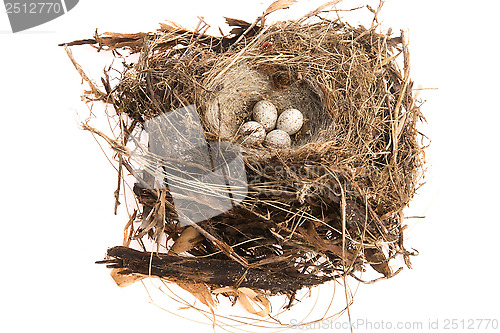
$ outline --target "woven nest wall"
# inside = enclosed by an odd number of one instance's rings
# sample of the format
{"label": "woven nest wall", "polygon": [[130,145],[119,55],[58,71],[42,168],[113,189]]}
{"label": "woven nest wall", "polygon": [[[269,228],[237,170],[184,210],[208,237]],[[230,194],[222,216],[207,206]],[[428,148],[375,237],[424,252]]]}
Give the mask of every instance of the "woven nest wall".
{"label": "woven nest wall", "polygon": [[[409,54],[404,34],[378,33],[375,28],[354,27],[339,20],[331,21],[311,14],[299,20],[264,25],[262,17],[253,23],[232,19],[226,20],[233,28],[231,36],[217,38],[204,34],[202,30],[190,31],[171,23],[163,25],[157,33],[95,35],[93,39],[72,42],[64,45],[94,44],[97,48],[119,52],[122,48],[139,54],[139,61],[125,67],[118,84],[112,87],[107,76],[103,78],[105,92],[92,85],[88,98],[113,104],[124,125],[119,136],[111,138],[86,124],[84,128],[103,137],[118,154],[118,160],[124,171],[133,171],[133,155],[126,144],[133,132],[142,129],[145,122],[168,112],[195,104],[207,140],[240,144],[248,183],[248,195],[230,210],[190,226],[181,226],[169,189],[149,189],[136,182],[134,193],[140,205],[128,224],[125,245],[110,248],[104,261],[120,275],[138,277],[151,274],[181,284],[203,284],[209,292],[228,295],[244,286],[266,295],[285,294],[292,298],[298,290],[347,276],[354,276],[370,267],[386,278],[393,277],[390,261],[400,254],[408,266],[410,254],[403,245],[403,212],[419,187],[423,169],[423,152],[417,128],[422,116],[412,92],[413,83],[409,77]],[[303,112],[305,121],[301,130],[292,136],[292,147],[280,149],[269,148],[259,142],[252,145],[242,144],[241,125],[250,119],[254,105],[261,100],[271,101],[280,113],[289,108],[297,108]],[[132,249],[131,242],[148,238],[164,246],[152,256],[144,249]]]}

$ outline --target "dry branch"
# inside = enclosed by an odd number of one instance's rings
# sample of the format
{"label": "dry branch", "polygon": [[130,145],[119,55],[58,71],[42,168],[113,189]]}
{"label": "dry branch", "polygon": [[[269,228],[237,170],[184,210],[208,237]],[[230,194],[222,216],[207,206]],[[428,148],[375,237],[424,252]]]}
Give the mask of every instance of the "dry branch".
{"label": "dry branch", "polygon": [[270,269],[266,270],[266,267],[247,269],[233,261],[206,258],[202,259],[138,251],[127,247],[118,246],[108,249],[107,255],[111,258],[96,263],[105,264],[110,268],[122,269],[119,274],[125,275],[132,274],[149,275],[164,278],[170,281],[187,281],[197,283],[204,283],[213,287],[224,286],[231,286],[237,288],[244,287],[262,290],[267,290],[273,294],[286,293],[291,290],[296,290],[321,284],[332,279],[327,277],[319,277],[309,274],[303,274]]}

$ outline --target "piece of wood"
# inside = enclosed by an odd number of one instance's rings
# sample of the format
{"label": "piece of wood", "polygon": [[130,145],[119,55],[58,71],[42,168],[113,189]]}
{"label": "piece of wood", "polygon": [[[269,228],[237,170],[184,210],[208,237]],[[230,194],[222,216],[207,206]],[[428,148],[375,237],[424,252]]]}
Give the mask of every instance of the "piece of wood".
{"label": "piece of wood", "polygon": [[312,275],[304,274],[294,271],[285,271],[281,269],[267,269],[263,267],[247,269],[236,261],[207,258],[183,257],[174,255],[143,252],[121,246],[117,246],[108,249],[108,259],[96,262],[100,264],[107,264],[107,268],[123,268],[120,274],[141,274],[159,277],[172,281],[203,283],[212,286],[226,286],[239,288],[243,287],[268,291],[273,294],[293,292],[304,287],[309,287],[321,284],[332,279],[331,277],[319,277]]}

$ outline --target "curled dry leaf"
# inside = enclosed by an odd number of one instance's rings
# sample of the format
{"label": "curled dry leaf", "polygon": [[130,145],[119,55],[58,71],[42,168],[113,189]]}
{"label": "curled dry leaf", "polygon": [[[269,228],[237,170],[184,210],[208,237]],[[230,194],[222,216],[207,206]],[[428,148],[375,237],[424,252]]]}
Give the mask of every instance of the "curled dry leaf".
{"label": "curled dry leaf", "polygon": [[160,23],[160,27],[158,30],[158,31],[169,32],[184,32],[188,31],[188,30],[175,22],[169,20],[165,20],[165,21]]}
{"label": "curled dry leaf", "polygon": [[249,288],[243,287],[239,288],[227,287],[222,287],[212,291],[213,294],[225,293],[231,295],[236,296],[238,300],[245,310],[250,313],[261,317],[265,317],[269,315],[270,311],[270,303],[267,297],[262,293]]}
{"label": "curled dry leaf", "polygon": [[216,304],[214,299],[207,285],[203,283],[192,283],[176,281],[176,284],[196,297],[200,302],[209,307],[212,312]]}
{"label": "curled dry leaf", "polygon": [[263,14],[261,18],[261,27],[263,27],[265,22],[265,17],[269,14],[278,10],[290,8],[289,7],[293,4],[298,1],[296,0],[277,0],[271,4],[266,10]]}
{"label": "curled dry leaf", "polygon": [[278,0],[274,2],[265,10],[264,15],[265,16],[275,11],[282,9],[286,9],[290,7],[293,4],[297,2],[297,0]]}
{"label": "curled dry leaf", "polygon": [[145,278],[147,276],[146,275],[135,273],[124,275],[126,274],[121,274],[119,273],[125,269],[121,268],[114,268],[113,270],[112,268],[110,275],[116,284],[120,287],[126,287],[132,284]]}
{"label": "curled dry leaf", "polygon": [[261,293],[248,288],[242,287],[244,288],[238,288],[238,299],[247,312],[263,317],[269,316],[270,311],[270,306],[269,301],[265,295]]}
{"label": "curled dry leaf", "polygon": [[199,242],[203,240],[203,236],[193,227],[190,226],[183,230],[179,237],[172,246],[171,251],[175,253],[179,253],[186,252],[194,248]]}
{"label": "curled dry leaf", "polygon": [[382,274],[386,277],[390,277],[393,273],[391,268],[388,263],[388,260],[383,253],[383,252],[378,249],[374,248],[368,248],[364,251],[367,259],[374,270]]}

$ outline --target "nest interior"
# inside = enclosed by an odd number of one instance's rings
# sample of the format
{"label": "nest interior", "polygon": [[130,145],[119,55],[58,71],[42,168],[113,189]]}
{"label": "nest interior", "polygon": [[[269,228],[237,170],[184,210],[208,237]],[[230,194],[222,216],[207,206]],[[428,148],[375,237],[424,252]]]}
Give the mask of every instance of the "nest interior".
{"label": "nest interior", "polygon": [[[207,35],[202,30],[190,31],[173,24],[165,24],[155,33],[127,34],[96,34],[94,38],[65,44],[70,45],[92,44],[98,48],[115,52],[125,49],[139,54],[139,61],[125,66],[119,83],[112,88],[107,75],[102,79],[107,91],[100,92],[94,87],[87,98],[113,104],[117,113],[126,124],[118,138],[107,140],[118,154],[121,165],[131,171],[130,155],[123,144],[135,129],[140,128],[148,120],[170,111],[189,105],[196,105],[207,140],[240,143],[238,129],[244,121],[250,120],[253,105],[261,99],[272,101],[280,112],[291,107],[303,111],[306,121],[301,131],[292,137],[292,147],[288,149],[270,149],[258,144],[241,147],[248,181],[248,195],[230,210],[190,226],[179,226],[176,210],[168,189],[149,189],[136,182],[133,191],[141,206],[127,226],[129,236],[125,244],[147,237],[164,242],[164,254],[133,250],[128,247],[112,247],[105,262],[111,267],[120,269],[122,274],[151,274],[179,283],[203,283],[211,290],[222,287],[248,287],[271,294],[283,293],[292,296],[300,289],[364,271],[369,265],[387,279],[395,274],[389,263],[400,254],[410,267],[409,253],[403,245],[403,211],[419,188],[423,167],[423,149],[419,141],[418,123],[423,119],[412,91],[413,82],[409,79],[409,54],[404,32],[399,36],[377,32],[377,27],[352,26],[340,20],[332,21],[311,15],[298,20],[263,25],[263,19],[252,23],[227,18],[228,24],[233,27],[232,35],[220,38]],[[403,57],[402,68],[396,62]]]}

